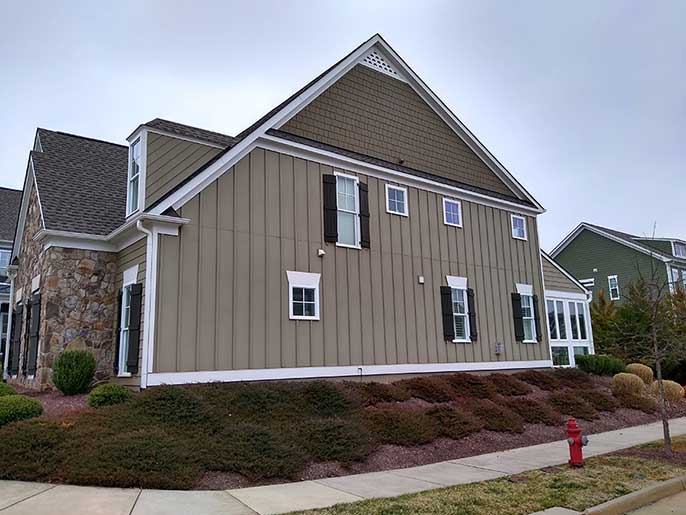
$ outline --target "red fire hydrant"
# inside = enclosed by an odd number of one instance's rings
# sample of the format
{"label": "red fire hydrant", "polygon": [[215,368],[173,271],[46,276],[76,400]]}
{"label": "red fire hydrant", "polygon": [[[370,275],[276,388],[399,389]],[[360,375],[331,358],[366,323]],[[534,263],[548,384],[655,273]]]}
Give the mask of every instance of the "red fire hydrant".
{"label": "red fire hydrant", "polygon": [[567,423],[568,443],[570,447],[570,456],[569,465],[576,467],[582,467],[584,463],[583,460],[583,455],[582,448],[588,444],[588,439],[585,435],[581,435],[582,431],[577,424],[575,418],[570,418]]}

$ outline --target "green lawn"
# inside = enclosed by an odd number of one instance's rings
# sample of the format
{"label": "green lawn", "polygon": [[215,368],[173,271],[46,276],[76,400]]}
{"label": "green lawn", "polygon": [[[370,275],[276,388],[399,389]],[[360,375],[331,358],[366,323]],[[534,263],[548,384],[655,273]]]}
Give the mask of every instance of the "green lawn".
{"label": "green lawn", "polygon": [[309,515],[515,515],[525,515],[552,507],[560,506],[579,511],[637,490],[654,481],[662,481],[686,474],[686,466],[680,466],[661,461],[619,456],[590,458],[583,469],[574,469],[564,465],[560,471],[551,473],[535,471],[507,478],[435,490],[393,498],[366,501],[340,505],[325,509],[300,512]]}

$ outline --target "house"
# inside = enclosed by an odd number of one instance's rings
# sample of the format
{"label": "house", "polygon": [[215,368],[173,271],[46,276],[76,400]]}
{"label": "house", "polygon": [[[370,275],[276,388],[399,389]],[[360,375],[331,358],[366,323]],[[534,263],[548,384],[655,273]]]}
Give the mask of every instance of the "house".
{"label": "house", "polygon": [[622,303],[623,293],[628,286],[641,278],[669,286],[672,291],[681,286],[686,287],[686,241],[675,238],[658,238],[637,236],[584,222],[580,224],[559,243],[550,255],[591,291],[596,300],[600,291],[604,291],[606,299]]}
{"label": "house", "polygon": [[[38,128],[30,155],[14,249],[17,264],[11,268],[13,312],[7,380],[38,388],[49,384],[52,362],[64,349],[90,349],[96,356],[99,377],[137,387],[198,382],[334,377],[372,377],[454,371],[511,370],[552,366],[548,333],[540,318],[545,305],[544,266],[562,300],[581,299],[584,289],[552,261],[542,259],[538,237],[538,216],[545,210],[459,120],[379,35],[374,36],[235,137],[159,119],[139,125],[124,146]],[[589,330],[587,339],[577,345],[592,349]]]}
{"label": "house", "polygon": [[10,262],[12,247],[22,193],[21,191],[7,188],[0,187],[0,363],[4,363],[4,351],[7,341],[7,331],[9,316],[10,292],[10,283],[7,273],[7,268]]}

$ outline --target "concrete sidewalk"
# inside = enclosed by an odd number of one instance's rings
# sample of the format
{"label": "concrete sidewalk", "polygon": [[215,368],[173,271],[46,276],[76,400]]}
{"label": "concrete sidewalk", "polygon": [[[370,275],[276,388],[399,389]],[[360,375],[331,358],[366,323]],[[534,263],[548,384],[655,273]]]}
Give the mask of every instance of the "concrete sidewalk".
{"label": "concrete sidewalk", "polygon": [[[390,497],[432,489],[493,479],[530,470],[566,463],[568,459],[568,446],[565,440],[561,441],[410,468],[317,480],[224,491],[169,491],[86,487],[6,481],[0,481],[0,515],[69,515],[82,513],[92,515],[183,515],[190,513],[201,515],[225,515],[276,514],[328,506],[371,498]],[[591,435],[590,442],[584,453],[588,457],[607,453],[660,439],[662,435],[661,423],[656,423]],[[686,435],[686,417],[670,421],[673,435]]]}

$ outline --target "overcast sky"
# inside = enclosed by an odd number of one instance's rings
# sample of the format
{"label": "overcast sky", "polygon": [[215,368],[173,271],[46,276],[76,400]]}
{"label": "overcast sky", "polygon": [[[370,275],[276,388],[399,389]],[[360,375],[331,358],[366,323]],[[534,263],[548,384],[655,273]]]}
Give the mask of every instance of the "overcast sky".
{"label": "overcast sky", "polygon": [[21,189],[29,150],[37,126],[123,143],[140,122],[161,117],[234,135],[377,31],[548,210],[540,219],[542,245],[547,251],[582,220],[638,234],[652,234],[655,223],[657,235],[686,238],[686,17],[686,1],[630,2],[396,1],[191,1],[41,2],[0,0],[0,185]]}

